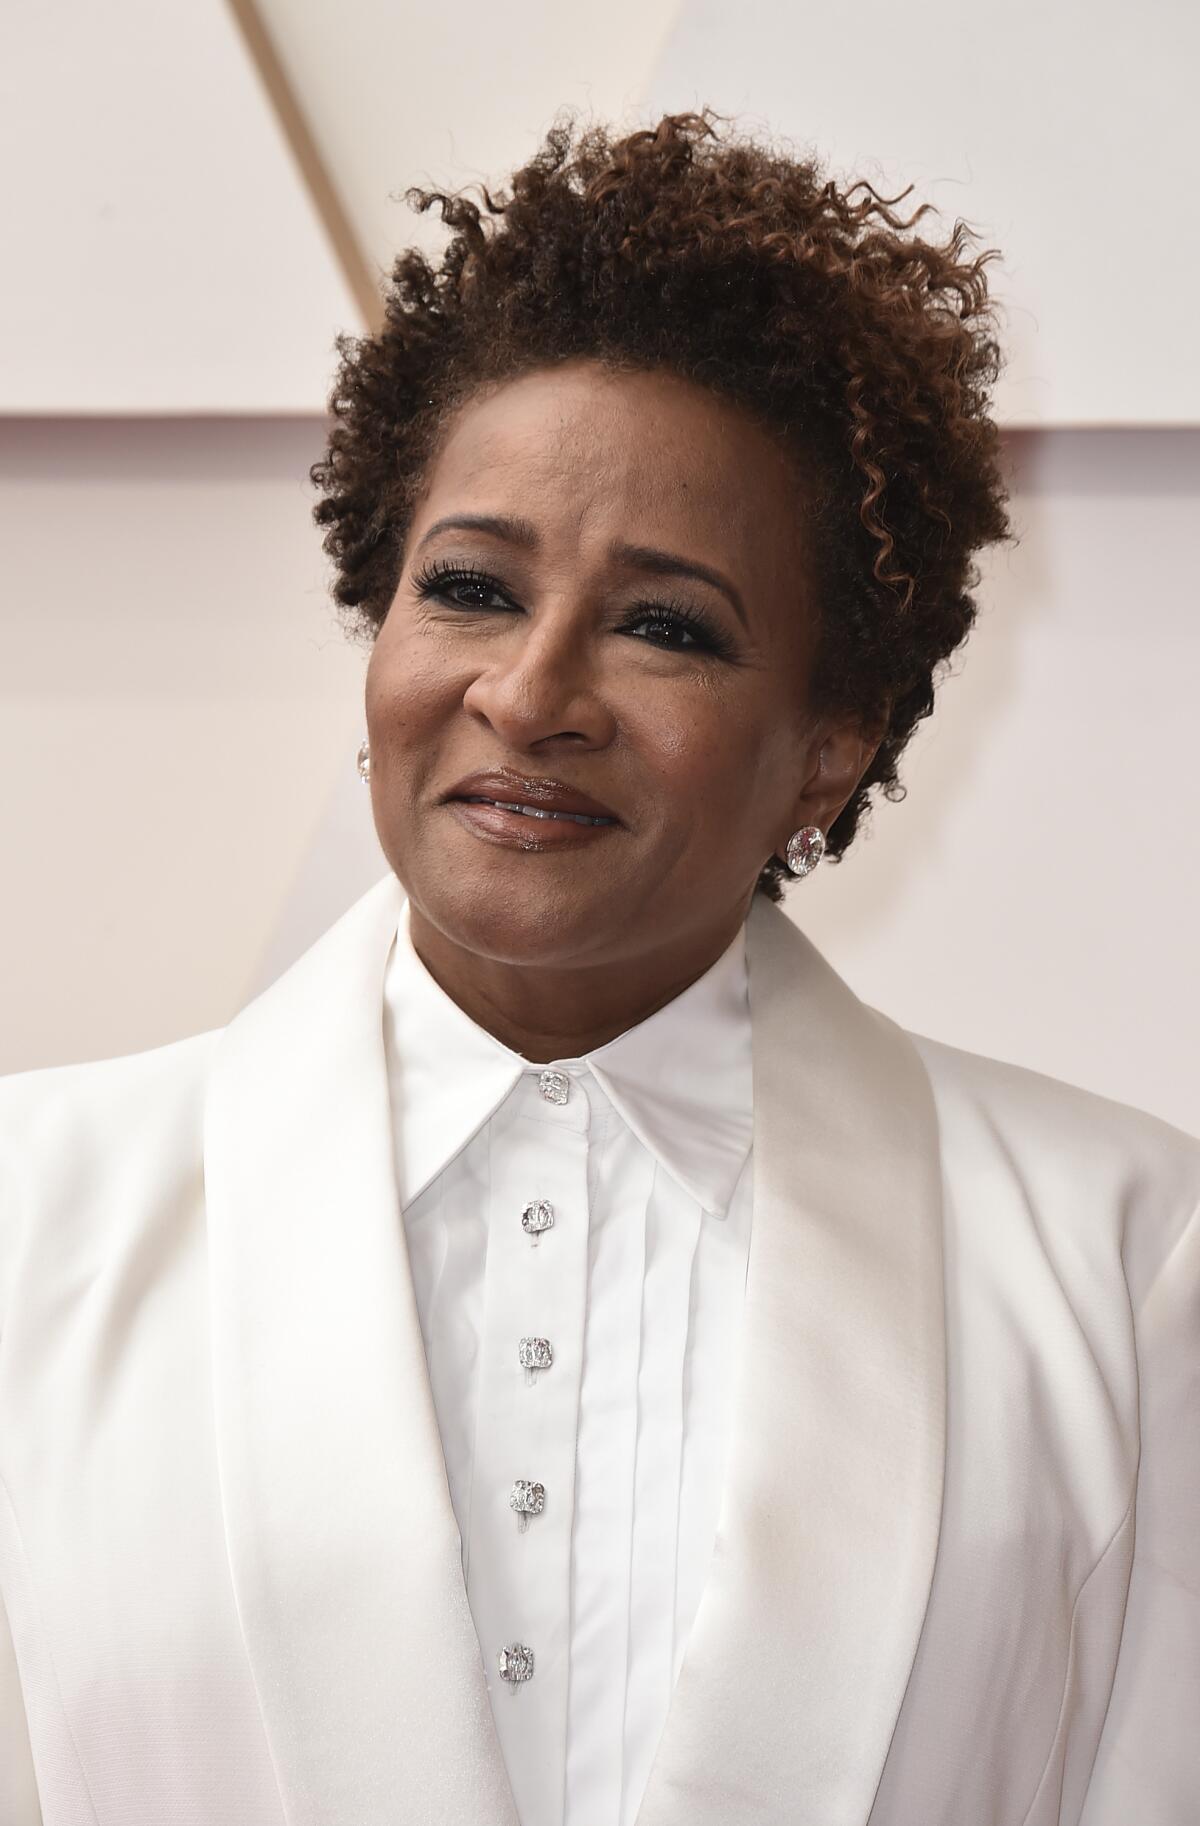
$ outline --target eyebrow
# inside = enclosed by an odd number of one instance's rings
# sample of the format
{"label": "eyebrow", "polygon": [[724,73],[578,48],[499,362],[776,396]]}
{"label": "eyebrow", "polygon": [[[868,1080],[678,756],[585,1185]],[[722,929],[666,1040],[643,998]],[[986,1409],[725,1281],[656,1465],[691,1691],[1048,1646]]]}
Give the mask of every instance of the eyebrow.
{"label": "eyebrow", "polygon": [[[735,586],[719,571],[707,565],[653,547],[617,541],[611,545],[609,555],[614,560],[649,574],[691,577],[708,584],[726,597],[744,626],[748,625],[744,604]],[[478,514],[462,514],[443,517],[432,524],[415,548],[418,552],[439,533],[450,529],[473,530],[491,534],[526,548],[535,549],[540,542],[537,530],[531,522],[520,517]]]}

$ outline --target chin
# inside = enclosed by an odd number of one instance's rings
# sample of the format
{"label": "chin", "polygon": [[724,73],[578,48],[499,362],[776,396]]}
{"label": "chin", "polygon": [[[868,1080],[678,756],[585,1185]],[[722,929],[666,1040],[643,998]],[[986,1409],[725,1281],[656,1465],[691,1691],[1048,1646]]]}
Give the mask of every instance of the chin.
{"label": "chin", "polygon": [[485,876],[478,871],[426,894],[415,883],[409,892],[426,919],[452,943],[480,957],[515,965],[569,966],[612,952],[626,924],[610,891],[593,901],[556,887],[553,881],[529,879],[523,883],[506,870]]}

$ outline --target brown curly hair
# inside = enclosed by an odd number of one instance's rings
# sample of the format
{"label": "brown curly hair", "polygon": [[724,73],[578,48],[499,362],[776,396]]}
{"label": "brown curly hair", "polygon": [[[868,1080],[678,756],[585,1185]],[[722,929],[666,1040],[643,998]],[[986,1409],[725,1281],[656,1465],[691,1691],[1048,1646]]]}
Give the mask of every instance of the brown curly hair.
{"label": "brown curly hair", "polygon": [[[333,592],[349,632],[373,640],[398,589],[408,528],[423,477],[454,412],[480,386],[570,358],[591,357],[621,369],[666,368],[736,402],[770,432],[808,482],[796,506],[812,533],[820,626],[809,695],[814,712],[852,712],[881,742],[855,793],[827,834],[827,855],[838,861],[856,835],[873,786],[899,800],[898,761],[917,723],[932,711],[936,668],[965,640],[976,616],[977,548],[1012,538],[989,390],[1002,366],[984,268],[999,250],[961,259],[970,228],[959,219],[945,244],[902,235],[934,207],[927,202],[905,223],[884,199],[865,179],[839,190],[813,157],[794,158],[750,138],[720,139],[709,107],[615,139],[603,124],[577,130],[571,110],[560,112],[536,155],[512,175],[510,193],[479,186],[487,213],[462,193],[409,188],[405,200],[423,212],[436,203],[452,234],[437,266],[411,247],[395,259],[378,334],[340,337],[327,454],[309,472],[322,497],[312,512],[336,569]],[[773,857],[759,877],[758,889],[777,901],[790,871]]]}

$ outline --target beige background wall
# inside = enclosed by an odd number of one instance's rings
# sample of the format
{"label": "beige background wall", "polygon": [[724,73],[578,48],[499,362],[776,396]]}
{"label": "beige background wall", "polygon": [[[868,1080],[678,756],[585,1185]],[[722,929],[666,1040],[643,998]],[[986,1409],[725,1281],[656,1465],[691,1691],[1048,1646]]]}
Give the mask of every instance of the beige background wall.
{"label": "beige background wall", "polygon": [[[1034,103],[1060,89],[1068,43],[1020,8],[1006,18],[1027,56],[1019,156],[1002,157],[1016,77],[983,8],[956,8],[957,32],[914,37],[911,73],[923,106],[888,115],[886,84],[864,102],[823,14],[740,8],[736,35],[714,9],[615,9],[606,30],[542,4],[510,8],[511,34],[535,48],[513,87],[497,84],[492,59],[465,53],[472,9],[408,19],[359,0],[334,15],[311,0],[268,0],[263,15],[362,259],[357,275],[231,12],[196,0],[166,11],[121,3],[122,30],[76,38],[79,82],[64,77],[39,15],[23,21],[0,120],[25,181],[4,244],[22,249],[0,310],[0,624],[0,1071],[134,1050],[223,1022],[384,869],[354,767],[364,655],[346,644],[329,606],[306,469],[320,452],[335,333],[362,326],[361,271],[378,271],[401,240],[438,241],[436,227],[394,200],[408,183],[496,178],[532,151],[563,101],[634,124],[703,99],[819,145],[840,167],[870,174],[872,159],[1014,252],[1002,276],[1019,370],[1002,403],[1021,545],[986,564],[981,622],[909,754],[907,802],[878,807],[868,839],[790,894],[789,909],[859,992],[914,1029],[1076,1080],[1200,1131],[1197,797],[1192,768],[1200,638],[1191,555],[1200,489],[1200,404],[1169,313],[1195,289],[1195,251],[1163,214],[1191,187],[1170,105],[1191,13],[1156,0],[1135,47],[1101,30],[1080,51],[1096,80],[1119,63],[1125,126],[1118,152],[1107,114],[1077,81],[1052,133]],[[1083,168],[1102,184],[1133,158],[1141,168],[1112,198],[1122,235],[1155,248],[1155,284],[1112,304],[1124,267],[1062,213]],[[930,63],[973,84],[975,107],[938,109]],[[746,60],[758,34],[794,35],[788,56]],[[765,86],[785,64],[796,76],[786,94]],[[224,105],[234,159],[214,127]]]}
{"label": "beige background wall", "polygon": [[0,539],[5,583],[0,631],[0,833],[8,884],[2,902],[0,1070],[132,1050],[224,1021],[239,1004],[316,826],[337,768],[354,758],[363,659],[344,642],[332,618],[304,473],[319,446],[323,426],[317,421],[101,422],[0,422]]}

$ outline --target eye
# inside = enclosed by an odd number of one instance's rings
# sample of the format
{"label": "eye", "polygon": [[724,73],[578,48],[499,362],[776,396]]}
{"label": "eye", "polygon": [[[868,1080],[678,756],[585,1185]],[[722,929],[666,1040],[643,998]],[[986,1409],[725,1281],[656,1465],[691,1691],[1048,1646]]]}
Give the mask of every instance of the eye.
{"label": "eye", "polygon": [[733,645],[724,633],[684,602],[655,602],[640,603],[622,626],[622,632],[632,632],[640,628],[649,628],[655,631],[647,637],[648,643],[673,651],[706,651],[725,657],[733,657]]}
{"label": "eye", "polygon": [[[460,589],[476,592],[480,596],[505,594],[496,579],[479,567],[435,559],[425,564],[412,578],[414,590],[422,599],[439,598],[458,608],[484,610],[491,606],[481,601],[461,600],[454,592]],[[505,598],[501,606],[510,610],[514,605]]]}
{"label": "eye", "polygon": [[[728,659],[736,657],[735,644],[719,627],[686,603],[672,600],[638,602],[618,629],[665,651],[707,653]],[[462,611],[488,613],[500,611],[520,612],[494,576],[475,565],[435,558],[413,574],[412,585],[421,600],[438,599]],[[501,598],[493,605],[481,599],[489,596]],[[637,632],[643,629],[653,630],[647,634]]]}

